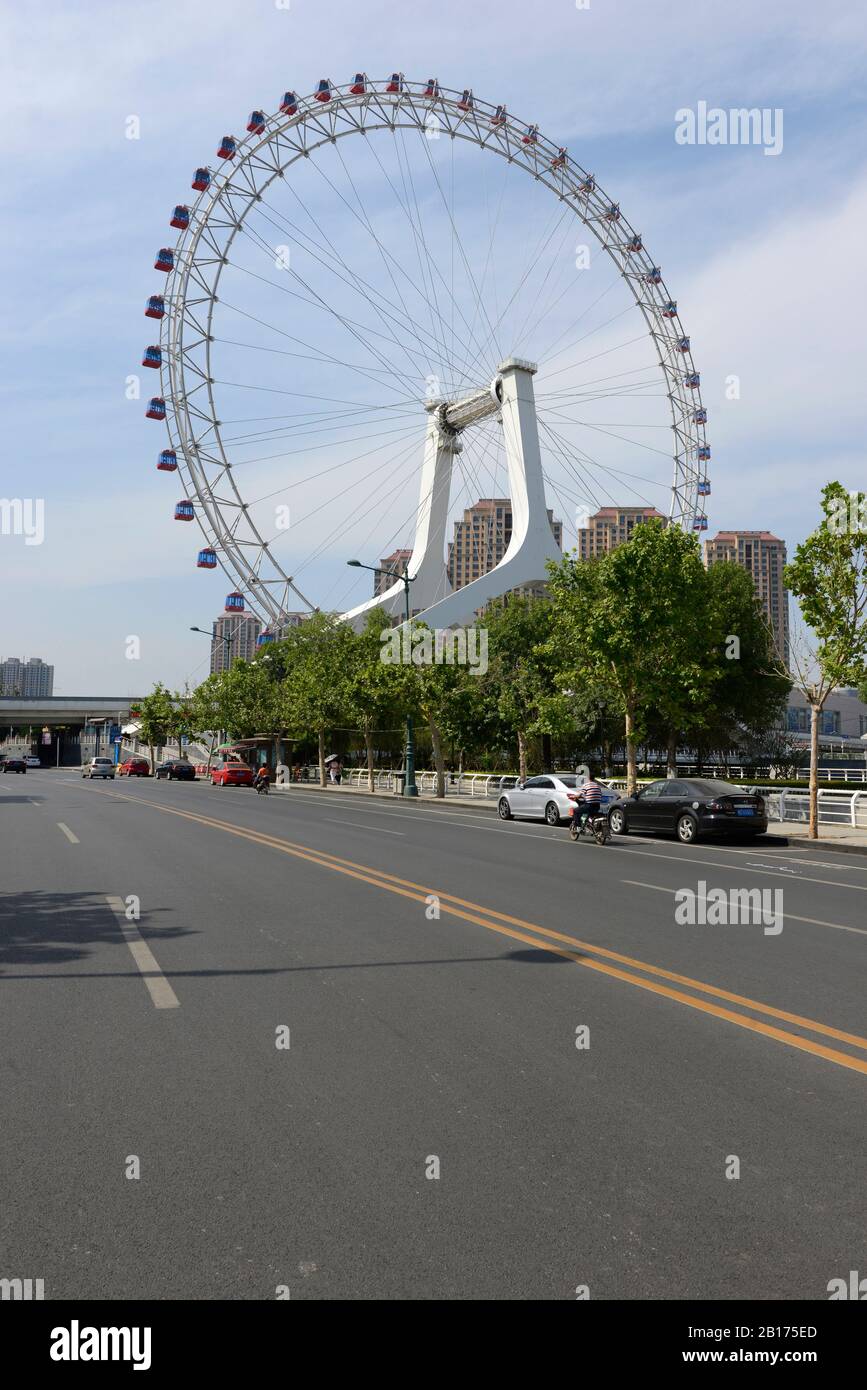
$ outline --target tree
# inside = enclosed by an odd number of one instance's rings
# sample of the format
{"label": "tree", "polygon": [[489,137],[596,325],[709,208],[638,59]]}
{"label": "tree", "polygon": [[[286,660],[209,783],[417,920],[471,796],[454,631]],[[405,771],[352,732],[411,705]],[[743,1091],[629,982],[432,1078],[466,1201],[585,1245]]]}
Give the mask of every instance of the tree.
{"label": "tree", "polygon": [[500,719],[510,729],[517,744],[519,777],[526,778],[528,737],[535,734],[552,733],[572,729],[568,694],[557,683],[557,655],[550,643],[553,609],[548,599],[528,599],[509,596],[485,612],[483,622],[488,634],[489,668],[483,680]]}
{"label": "tree", "polygon": [[705,607],[704,570],[695,539],[656,520],[637,526],[630,540],[601,558],[576,562],[566,556],[560,566],[549,564],[549,584],[554,620],[551,649],[557,652],[570,686],[601,680],[613,685],[623,706],[627,762],[627,787],[630,794],[637,786],[637,743],[646,731],[652,711],[662,714],[669,729],[693,714],[707,701],[712,682],[706,659],[706,634],[702,635]]}
{"label": "tree", "polygon": [[713,564],[705,575],[708,670],[711,676],[710,697],[684,724],[684,735],[698,747],[699,755],[711,747],[724,752],[742,745],[757,746],[763,739],[769,743],[782,723],[791,680],[775,647],[773,633],[762,610],[751,576],[739,565],[732,563]]}
{"label": "tree", "polygon": [[384,610],[378,608],[367,614],[365,626],[360,633],[351,633],[346,693],[349,718],[356,724],[364,738],[368,775],[369,792],[374,793],[374,733],[399,717],[402,700],[400,674],[394,667],[382,660],[383,650],[382,633],[390,629],[389,619]]}
{"label": "tree", "polygon": [[783,569],[784,582],[799,602],[801,614],[810,634],[798,634],[791,648],[796,681],[811,709],[810,747],[809,836],[818,839],[818,760],[820,716],[829,695],[843,685],[860,685],[867,680],[867,573],[867,499],[863,493],[847,493],[841,483],[835,481],[824,486],[821,496],[822,522],[796,549],[794,560]]}
{"label": "tree", "polygon": [[288,663],[287,673],[279,688],[281,716],[287,726],[314,732],[318,740],[320,787],[326,787],[325,735],[350,716],[350,674],[352,669],[354,633],[334,615],[317,612],[291,633],[286,640]]}
{"label": "tree", "polygon": [[151,693],[143,698],[138,706],[140,727],[143,741],[148,745],[150,757],[151,773],[154,774],[155,764],[154,748],[165,744],[172,733],[175,717],[175,707],[172,695],[162,683],[157,682]]}

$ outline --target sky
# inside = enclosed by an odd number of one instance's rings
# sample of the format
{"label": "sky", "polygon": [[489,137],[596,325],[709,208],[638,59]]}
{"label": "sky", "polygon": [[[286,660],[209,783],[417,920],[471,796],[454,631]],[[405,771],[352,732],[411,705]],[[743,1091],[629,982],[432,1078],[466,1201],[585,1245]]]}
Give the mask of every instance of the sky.
{"label": "sky", "polygon": [[[143,399],[128,399],[130,374],[140,377],[143,397],[155,390],[140,367],[142,347],[155,340],[143,304],[160,287],[153,254],[175,236],[166,226],[175,202],[192,203],[191,170],[214,159],[221,135],[242,132],[253,107],[274,112],[285,89],[309,94],[322,76],[344,83],[359,69],[380,80],[396,69],[506,105],[568,150],[613,195],[665,271],[700,369],[713,453],[709,528],[771,529],[793,548],[816,524],[819,489],[830,478],[865,487],[865,287],[862,231],[867,224],[867,10],[853,3],[786,0],[646,4],[639,0],[567,0],[359,4],[321,0],[152,0],[148,3],[45,3],[5,9],[0,28],[0,113],[6,140],[0,223],[5,311],[0,318],[1,498],[43,502],[45,535],[39,545],[5,527],[0,546],[4,596],[0,656],[39,656],[56,666],[56,694],[143,694],[158,678],[176,689],[207,674],[208,641],[188,629],[211,626],[230,587],[225,576],[195,569],[198,529],[173,522],[177,480],[154,470],[163,428],[145,420]],[[294,521],[279,539],[281,560],[317,604],[348,607],[368,596],[370,576],[344,567],[353,551],[371,562],[410,534],[422,434],[415,455],[414,382],[404,393],[401,474],[389,461],[384,413],[374,411],[354,450],[377,449],[391,491],[329,434],[317,441],[310,430],[235,475],[261,511],[286,498]],[[227,385],[220,411],[249,398],[250,440],[264,438],[265,392],[330,394],[335,370],[264,349],[270,332],[287,330],[335,355],[340,334],[256,273],[252,241],[234,269],[232,313],[257,316],[259,337],[217,358]],[[306,168],[285,189],[268,244],[284,234],[294,199],[302,196],[347,261],[390,296],[398,292],[342,191],[327,192]],[[647,347],[591,305],[605,278],[569,280],[574,245],[566,239],[536,331],[542,346],[579,313],[588,313],[594,351],[622,354],[633,369]],[[416,156],[415,173],[450,178],[468,252],[484,259],[500,177],[454,156],[447,140]],[[699,106],[776,111],[779,153],[757,145],[679,144],[677,112]],[[505,217],[497,225],[497,269],[505,286],[548,214],[533,188],[513,187],[503,176]],[[383,241],[406,232],[382,171],[362,152],[347,170],[329,150],[330,172],[353,180]],[[629,401],[608,400],[597,420],[634,433],[661,426],[649,391],[646,422]],[[469,468],[453,506],[468,506],[474,485],[500,482],[493,454],[490,475]],[[418,187],[432,239],[444,232],[433,187]],[[575,500],[564,477],[553,507],[567,522]],[[348,395],[359,411],[377,394],[369,377]],[[459,269],[453,302],[471,303]],[[491,271],[482,294],[502,294]],[[614,435],[599,442],[611,467]],[[239,374],[254,360],[253,382]]]}

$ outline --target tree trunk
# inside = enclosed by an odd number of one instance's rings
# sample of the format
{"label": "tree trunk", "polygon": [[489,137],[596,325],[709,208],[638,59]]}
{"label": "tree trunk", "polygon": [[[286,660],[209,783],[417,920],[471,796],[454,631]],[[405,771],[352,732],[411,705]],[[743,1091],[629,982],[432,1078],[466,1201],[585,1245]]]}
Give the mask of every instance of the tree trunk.
{"label": "tree trunk", "polygon": [[431,735],[433,760],[437,775],[436,794],[437,798],[444,798],[446,794],[445,777],[445,765],[441,734],[439,729],[433,718],[429,718],[428,722]]}
{"label": "tree trunk", "polygon": [[819,742],[819,722],[821,711],[821,706],[814,703],[811,707],[811,727],[809,789],[809,838],[818,839],[818,764]]}
{"label": "tree trunk", "polygon": [[626,755],[627,795],[632,795],[637,789],[637,752],[634,734],[634,708],[632,702],[626,702],[625,721]]}
{"label": "tree trunk", "polygon": [[155,766],[154,747],[150,742],[148,745],[149,749],[151,775],[154,775]]}
{"label": "tree trunk", "polygon": [[517,736],[518,746],[519,780],[526,780],[527,772],[527,760],[526,737],[523,731],[519,731]]}
{"label": "tree trunk", "polygon": [[368,775],[368,788],[370,793],[373,793],[375,789],[374,768],[374,756],[373,735],[371,730],[365,730],[364,734]]}
{"label": "tree trunk", "polygon": [[677,729],[671,728],[668,733],[667,774],[668,778],[676,778],[677,774]]}
{"label": "tree trunk", "polygon": [[325,762],[325,730],[321,728],[318,731],[319,776],[320,778],[320,788],[327,789],[327,778]]}

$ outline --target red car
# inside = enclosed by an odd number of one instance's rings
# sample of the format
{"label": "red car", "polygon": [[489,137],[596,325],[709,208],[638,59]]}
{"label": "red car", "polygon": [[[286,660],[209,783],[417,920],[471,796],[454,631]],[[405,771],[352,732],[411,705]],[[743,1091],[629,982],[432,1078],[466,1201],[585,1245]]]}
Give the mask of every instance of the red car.
{"label": "red car", "polygon": [[223,787],[228,785],[243,786],[252,786],[254,782],[254,775],[252,769],[245,763],[238,761],[223,761],[211,767],[211,785]]}
{"label": "red car", "polygon": [[118,776],[140,776],[147,777],[150,773],[149,763],[146,759],[138,757],[132,757],[119,764],[117,768]]}

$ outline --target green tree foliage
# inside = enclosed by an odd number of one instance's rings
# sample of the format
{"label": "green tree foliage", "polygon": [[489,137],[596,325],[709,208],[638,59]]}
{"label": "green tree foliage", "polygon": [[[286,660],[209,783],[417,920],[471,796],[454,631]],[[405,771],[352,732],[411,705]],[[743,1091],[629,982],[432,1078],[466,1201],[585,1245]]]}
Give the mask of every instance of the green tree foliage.
{"label": "green tree foliage", "polygon": [[152,774],[155,767],[155,746],[163,746],[174,733],[176,710],[174,697],[164,685],[158,682],[150,693],[142,699],[137,707],[139,711],[138,717],[142,740],[148,745]]}
{"label": "green tree foliage", "polygon": [[334,615],[318,612],[293,631],[285,641],[287,665],[286,675],[279,687],[281,716],[286,726],[299,733],[314,734],[318,742],[320,786],[326,787],[325,745],[327,732],[348,722],[352,705],[350,679],[353,668],[355,633]]}
{"label": "green tree foliage", "polygon": [[586,681],[611,683],[622,703],[627,754],[627,781],[630,792],[637,786],[637,742],[648,730],[650,715],[655,711],[669,727],[686,721],[706,699],[713,680],[707,661],[707,617],[703,568],[695,540],[676,528],[653,521],[636,527],[631,540],[599,559],[576,563],[566,557],[560,566],[550,566],[549,586],[555,613],[552,651],[558,651],[570,684],[576,688]]}
{"label": "green tree foliage", "polygon": [[810,790],[809,836],[818,838],[818,764],[820,716],[829,695],[840,686],[864,684],[867,679],[867,567],[867,500],[864,493],[848,493],[840,482],[827,483],[821,494],[822,519],[816,529],[797,547],[793,561],[784,568],[784,581],[799,603],[801,614],[810,634],[793,646],[793,661],[797,682],[811,708]]}
{"label": "green tree foliage", "polygon": [[573,723],[567,690],[559,682],[559,659],[550,642],[554,612],[551,602],[545,599],[532,600],[510,596],[485,612],[481,625],[488,630],[489,667],[479,694],[486,693],[501,724],[517,747],[519,776],[526,778],[528,740],[532,735],[557,733],[571,728]]}

